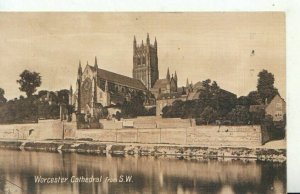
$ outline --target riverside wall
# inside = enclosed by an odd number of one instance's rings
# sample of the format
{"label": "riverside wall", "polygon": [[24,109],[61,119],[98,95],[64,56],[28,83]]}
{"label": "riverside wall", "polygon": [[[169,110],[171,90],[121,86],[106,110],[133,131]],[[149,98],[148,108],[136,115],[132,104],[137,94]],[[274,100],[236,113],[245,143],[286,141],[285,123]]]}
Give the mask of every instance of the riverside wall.
{"label": "riverside wall", "polygon": [[1,124],[0,127],[0,139],[20,139],[37,140],[54,139],[58,139],[67,138],[73,138],[75,137],[76,129],[76,123],[74,122],[62,122],[59,120],[39,120],[39,122],[37,123],[19,124]]}
{"label": "riverside wall", "polygon": [[[98,129],[85,129],[76,130],[76,122],[62,122],[59,120],[40,120],[39,123],[25,124],[0,125],[0,139],[15,139],[34,140],[57,139],[87,139],[95,141],[125,143],[165,144],[186,145],[211,146],[257,146],[261,145],[265,139],[264,134],[260,126],[253,126],[249,125],[245,126],[195,126],[191,120],[169,119],[156,119],[152,117],[149,117],[144,119],[138,118],[127,123],[132,123],[132,128],[126,128],[119,122],[107,122],[111,126],[115,123],[114,128]],[[156,122],[154,126],[153,122]]]}
{"label": "riverside wall", "polygon": [[76,133],[76,139],[88,139],[96,141],[108,142],[129,143],[171,144],[186,145],[213,146],[257,146],[262,145],[262,135],[260,126],[195,126],[197,127],[179,128],[156,128],[140,129],[136,128],[124,129],[99,129],[77,130]]}

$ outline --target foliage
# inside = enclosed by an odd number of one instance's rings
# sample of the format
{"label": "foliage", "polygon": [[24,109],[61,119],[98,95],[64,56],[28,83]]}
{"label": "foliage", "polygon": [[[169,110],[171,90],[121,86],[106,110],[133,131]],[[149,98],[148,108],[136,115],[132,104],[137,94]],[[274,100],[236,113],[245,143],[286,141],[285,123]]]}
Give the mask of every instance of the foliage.
{"label": "foliage", "polygon": [[108,114],[108,109],[103,107],[101,104],[97,104],[96,107],[94,114],[96,120],[98,121],[99,119],[103,119],[107,118]]}
{"label": "foliage", "polygon": [[207,125],[211,123],[216,120],[217,116],[217,112],[212,108],[213,107],[207,106],[203,111],[201,114],[201,119],[202,117],[205,121]]}
{"label": "foliage", "polygon": [[239,125],[249,124],[250,122],[250,115],[249,110],[246,106],[238,105],[237,105],[232,111],[228,113],[227,118],[233,122],[234,124]]}
{"label": "foliage", "polygon": [[60,115],[60,108],[58,104],[50,104],[47,102],[38,102],[38,114],[39,118],[48,119],[58,119]]}
{"label": "foliage", "polygon": [[115,117],[119,122],[122,116],[122,114],[118,111],[117,110]]}
{"label": "foliage", "polygon": [[24,70],[20,75],[20,79],[16,82],[20,84],[19,90],[25,92],[27,96],[28,97],[32,96],[32,94],[37,90],[35,89],[41,85],[41,78],[40,74],[35,72],[31,72],[27,70]]}
{"label": "foliage", "polygon": [[[60,115],[60,104],[65,104],[69,114],[70,114],[74,111],[74,107],[68,104],[68,90],[61,90],[57,92],[54,92],[43,90],[36,95],[32,95],[29,97],[25,98],[21,95],[19,99],[16,98],[5,103],[0,106],[0,123],[17,123],[36,122],[38,118],[49,119],[58,119]],[[50,95],[46,97],[47,93]]]}
{"label": "foliage", "polygon": [[146,111],[144,115],[147,116],[155,116],[156,114],[156,107],[151,107],[150,109],[146,110]]}
{"label": "foliage", "polygon": [[252,91],[248,94],[247,98],[248,96],[249,105],[259,105],[264,103],[258,92],[259,91]]}
{"label": "foliage", "polygon": [[281,139],[285,138],[286,126],[286,114],[283,115],[283,120],[279,121],[277,121],[273,122],[273,127],[274,127],[270,134],[271,134],[271,138],[274,139]]}
{"label": "foliage", "polygon": [[161,115],[165,118],[192,118],[199,117],[199,116],[204,109],[205,108],[201,102],[202,101],[195,100],[191,100],[185,101],[177,100],[173,102],[172,106],[166,106],[162,109],[163,115]]}
{"label": "foliage", "polygon": [[272,100],[275,95],[278,94],[278,90],[274,87],[274,80],[275,82],[274,76],[271,72],[270,74],[267,70],[261,70],[263,71],[259,72],[258,77],[259,77],[257,85],[257,90],[262,100],[262,102],[265,102],[266,98],[268,101]]}
{"label": "foliage", "polygon": [[39,91],[37,96],[38,100],[37,101],[39,118],[50,119],[58,119],[60,115],[60,105],[65,105],[69,116],[74,112],[74,107],[71,105],[69,105],[69,91],[65,89],[56,92],[44,90]]}
{"label": "foliage", "polygon": [[263,109],[259,109],[256,111],[250,112],[251,124],[261,124],[263,121],[265,117],[265,110]]}
{"label": "foliage", "polygon": [[[235,108],[236,100],[236,96],[220,88],[214,80],[211,84],[211,80],[208,79],[202,82],[203,87],[199,92],[199,99],[185,101],[177,100],[173,102],[172,106],[168,106],[163,108],[162,113],[163,111],[163,117],[170,117],[191,118],[200,118],[202,113],[206,107],[211,107],[214,111],[213,118],[224,117],[231,111],[234,106]],[[208,108],[207,111],[211,109]],[[204,119],[205,121],[208,119]]]}
{"label": "foliage", "polygon": [[202,118],[200,117],[195,119],[196,125],[206,125],[207,124],[205,120]]}
{"label": "foliage", "polygon": [[65,104],[69,104],[69,90],[65,89],[61,90],[57,92],[58,103]]}
{"label": "foliage", "polygon": [[210,85],[211,81],[212,80],[208,79],[204,81],[202,81],[203,88],[200,93],[199,96],[199,100],[203,102],[206,105],[208,105],[210,102],[212,98],[212,92],[210,90]]}
{"label": "foliage", "polygon": [[0,105],[6,103],[7,101],[7,99],[3,96],[5,95],[5,91],[1,88],[0,89]]}
{"label": "foliage", "polygon": [[146,109],[144,106],[145,95],[141,92],[138,92],[137,94],[133,96],[130,100],[125,100],[121,107],[122,116],[126,118],[131,118],[144,115],[146,111]]}
{"label": "foliage", "polygon": [[11,100],[4,104],[0,106],[0,123],[20,123],[37,122],[38,116],[38,107],[34,100],[36,99],[33,95],[31,98]]}

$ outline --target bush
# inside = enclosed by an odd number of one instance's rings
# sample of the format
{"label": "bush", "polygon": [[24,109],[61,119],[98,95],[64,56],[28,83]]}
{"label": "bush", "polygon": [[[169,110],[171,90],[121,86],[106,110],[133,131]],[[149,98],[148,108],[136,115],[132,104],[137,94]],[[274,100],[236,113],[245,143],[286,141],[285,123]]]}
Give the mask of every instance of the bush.
{"label": "bush", "polygon": [[201,118],[196,118],[195,121],[196,121],[196,125],[206,125],[206,123],[205,119]]}
{"label": "bush", "polygon": [[38,120],[38,108],[35,102],[34,103],[34,98],[28,98],[24,99],[19,99],[12,100],[0,106],[0,123],[28,123],[37,122]]}
{"label": "bush", "polygon": [[277,140],[285,138],[285,120],[281,121],[273,121],[273,117],[270,115],[266,115],[262,122],[261,126],[264,131],[266,131],[271,141],[272,140]]}
{"label": "bush", "polygon": [[249,124],[250,122],[250,116],[249,109],[245,106],[237,105],[232,111],[228,113],[227,118],[233,122],[233,124],[238,125],[242,125]]}

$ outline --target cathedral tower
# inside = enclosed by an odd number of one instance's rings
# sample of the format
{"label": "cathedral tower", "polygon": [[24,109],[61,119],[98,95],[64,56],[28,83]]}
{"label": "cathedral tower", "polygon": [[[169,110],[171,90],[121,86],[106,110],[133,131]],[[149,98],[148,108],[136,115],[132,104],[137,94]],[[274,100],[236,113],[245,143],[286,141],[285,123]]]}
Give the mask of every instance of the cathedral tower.
{"label": "cathedral tower", "polygon": [[158,79],[159,75],[158,68],[157,45],[156,37],[155,39],[154,45],[150,44],[150,40],[149,35],[148,33],[145,45],[143,42],[139,45],[137,44],[135,36],[134,35],[133,46],[133,78],[140,80],[146,87],[148,90],[152,88],[155,83]]}

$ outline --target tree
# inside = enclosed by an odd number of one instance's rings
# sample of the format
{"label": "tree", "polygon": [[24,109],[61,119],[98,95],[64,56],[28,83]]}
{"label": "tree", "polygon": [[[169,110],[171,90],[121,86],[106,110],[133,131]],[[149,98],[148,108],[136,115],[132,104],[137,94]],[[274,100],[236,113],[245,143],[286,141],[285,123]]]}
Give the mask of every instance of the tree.
{"label": "tree", "polygon": [[201,114],[201,118],[203,118],[206,122],[207,125],[213,121],[217,118],[217,112],[211,107],[207,106],[203,111]]}
{"label": "tree", "polygon": [[138,92],[137,94],[133,96],[130,100],[125,100],[121,107],[122,115],[125,117],[131,118],[132,117],[143,116],[146,112],[147,111],[144,106],[145,95],[141,92]]}
{"label": "tree", "polygon": [[162,117],[165,118],[169,118],[170,117],[171,107],[172,106],[165,106],[164,108],[163,106],[162,113]]}
{"label": "tree", "polygon": [[5,91],[1,88],[0,89],[0,104],[3,104],[7,102],[7,99],[3,96],[5,95]]}
{"label": "tree", "polygon": [[31,72],[27,70],[24,70],[20,75],[20,79],[16,82],[20,84],[19,90],[26,93],[27,97],[31,97],[32,95],[36,90],[36,88],[40,86],[41,84],[41,78],[40,74],[35,72]]}
{"label": "tree", "polygon": [[234,106],[235,108],[237,98],[236,95],[221,89],[215,81],[211,82],[211,79],[206,80],[202,81],[202,88],[198,90],[199,94],[198,99],[189,100],[185,101],[177,100],[173,102],[171,106],[165,107],[162,111],[165,118],[171,117],[182,118],[199,118],[206,107],[210,107],[216,112],[216,117],[220,118],[224,118],[227,113],[231,111]]}
{"label": "tree", "polygon": [[202,88],[201,91],[199,95],[199,100],[203,102],[204,104],[209,105],[210,100],[211,102],[212,95],[211,88],[211,84],[210,86],[211,81],[212,80],[208,79],[204,81],[202,81],[203,90]]}
{"label": "tree", "polygon": [[249,109],[245,106],[237,105],[227,116],[229,120],[231,120],[234,124],[241,125],[248,124],[250,121],[250,116]]}
{"label": "tree", "polygon": [[236,105],[245,106],[249,108],[250,104],[251,106],[250,100],[248,96],[241,96],[238,98],[237,99]]}
{"label": "tree", "polygon": [[255,110],[252,110],[250,113],[250,115],[252,124],[261,124],[263,120],[265,117],[265,109],[263,108],[259,108]]}
{"label": "tree", "polygon": [[58,103],[69,104],[69,90],[65,89],[58,91],[57,94],[58,99]]}
{"label": "tree", "polygon": [[1,106],[0,107],[0,123],[28,123],[37,122],[38,114],[38,109],[36,105],[37,104],[32,103],[32,99],[24,98],[26,99],[19,99],[11,100]]}
{"label": "tree", "polygon": [[276,94],[278,94],[278,90],[274,87],[274,80],[275,82],[274,76],[271,72],[270,74],[267,70],[261,70],[263,71],[259,72],[258,77],[259,77],[257,85],[257,90],[263,102],[267,101],[265,100],[271,101]]}
{"label": "tree", "polygon": [[156,114],[156,107],[151,107],[150,110],[149,108],[145,114],[145,116],[155,116]]}
{"label": "tree", "polygon": [[259,93],[256,91],[252,91],[248,94],[247,98],[248,96],[249,104],[252,105],[259,105],[264,103],[261,98]]}
{"label": "tree", "polygon": [[41,97],[47,94],[49,91],[45,90],[40,90],[38,93],[38,97]]}

